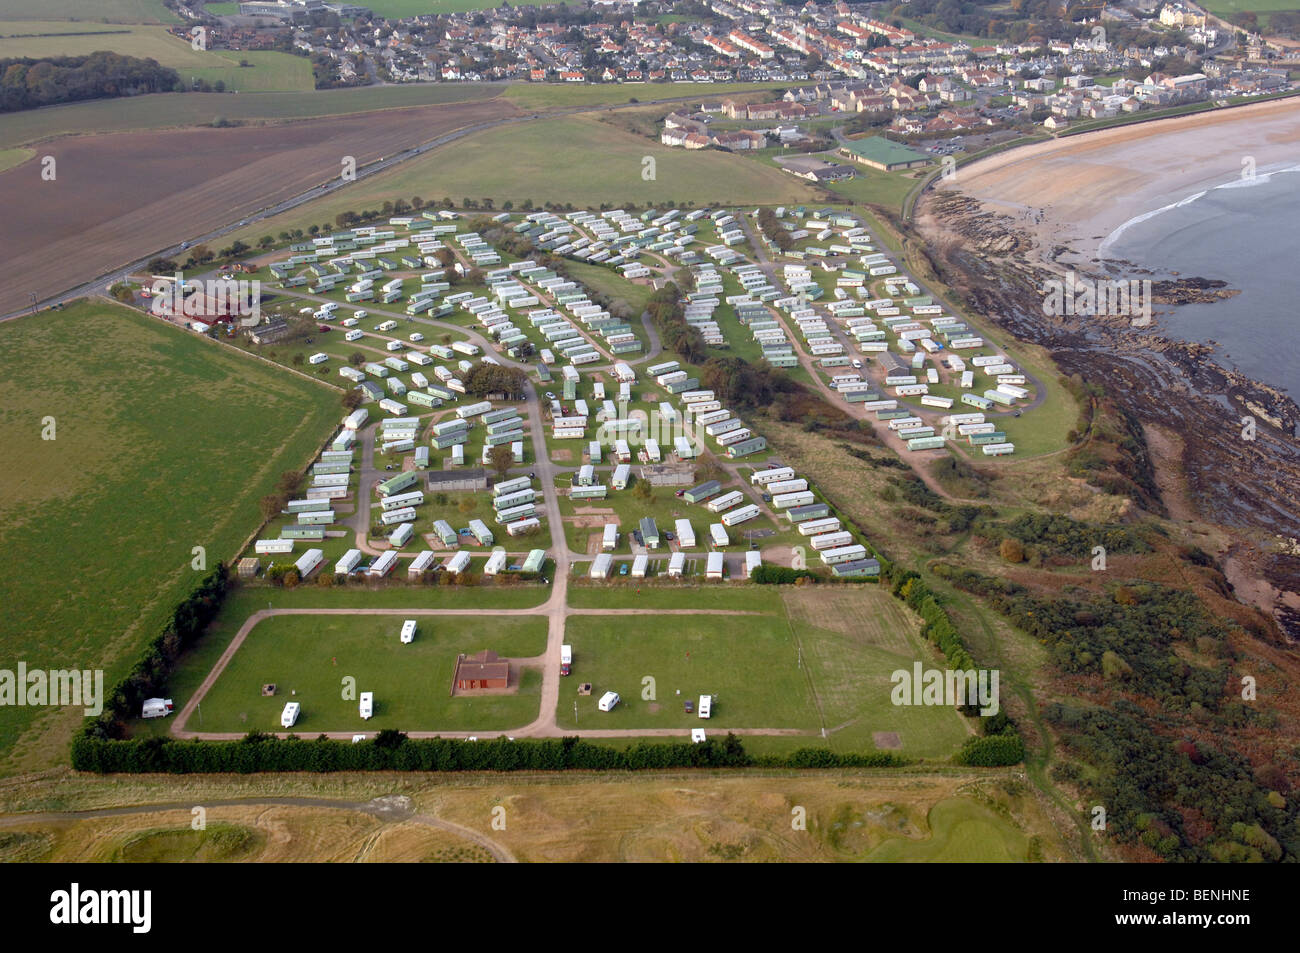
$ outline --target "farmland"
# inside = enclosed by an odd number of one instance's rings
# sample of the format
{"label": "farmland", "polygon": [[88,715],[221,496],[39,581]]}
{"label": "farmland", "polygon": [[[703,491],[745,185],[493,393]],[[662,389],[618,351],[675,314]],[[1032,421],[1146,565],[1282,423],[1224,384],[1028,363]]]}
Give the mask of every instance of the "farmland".
{"label": "farmland", "polygon": [[[158,0],[96,0],[94,7],[94,18],[114,23],[177,23],[179,19]],[[87,13],[85,0],[0,0],[0,20],[29,20],[39,17],[46,20],[83,20]]]}
{"label": "farmland", "polygon": [[[0,483],[0,540],[10,551],[23,553],[25,572],[6,574],[0,592],[5,609],[0,640],[10,658],[27,651],[30,665],[105,667],[105,684],[112,684],[200,574],[191,568],[192,546],[204,546],[209,567],[232,557],[257,521],[257,502],[283,470],[305,465],[338,407],[336,394],[114,305],[90,301],[56,312],[0,324],[0,432],[8,457]],[[10,706],[0,709],[0,751],[12,766],[45,766],[58,759],[79,717]],[[70,375],[47,364],[51,355],[72,353],[94,340],[95,357]],[[54,416],[56,440],[41,440],[42,417]],[[58,600],[48,598],[51,578],[60,578]]]}
{"label": "farmland", "polygon": [[[0,312],[23,306],[30,291],[44,297],[217,226],[339,176],[341,157],[352,155],[360,165],[458,127],[508,114],[512,108],[501,103],[447,105],[256,128],[217,129],[79,137],[60,140],[45,150],[57,163],[56,181],[43,181],[35,158],[0,175],[0,199],[8,209],[8,226],[0,240],[0,252],[10,261],[10,275],[22,275],[21,283],[11,278],[0,286]],[[113,191],[101,188],[106,179],[115,182]]]}
{"label": "farmland", "polygon": [[480,101],[499,95],[501,86],[467,83],[318,90],[299,92],[251,93],[238,95],[213,93],[166,93],[62,105],[0,115],[0,141],[13,144],[26,144],[60,136],[166,129],[208,124],[219,116],[233,123],[259,123],[349,115],[380,110]]}

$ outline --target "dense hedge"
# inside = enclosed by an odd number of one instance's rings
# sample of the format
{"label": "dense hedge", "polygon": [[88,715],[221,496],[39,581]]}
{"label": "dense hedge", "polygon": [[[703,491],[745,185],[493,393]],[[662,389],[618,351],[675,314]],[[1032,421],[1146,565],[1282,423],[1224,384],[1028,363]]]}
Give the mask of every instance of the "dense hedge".
{"label": "dense hedge", "polygon": [[[889,564],[893,595],[922,617],[921,635],[939,647],[952,668],[962,670],[976,669],[976,664],[961,640],[959,632],[938,599],[916,572],[909,570],[897,570]],[[953,759],[955,763],[976,766],[1002,766],[1020,763],[1025,757],[1024,743],[1013,721],[1001,710],[997,715],[982,719],[983,737],[969,738]]]}
{"label": "dense hedge", "polygon": [[397,732],[387,730],[369,742],[353,743],[324,739],[279,738],[255,732],[236,742],[185,741],[158,737],[117,742],[83,734],[73,742],[72,761],[75,769],[100,773],[219,773],[377,771],[483,771],[634,770],[684,768],[783,767],[797,768],[892,767],[907,763],[891,753],[838,754],[825,749],[801,749],[787,756],[751,757],[734,734],[700,743],[653,744],[641,742],[620,750],[571,737],[552,740],[510,740],[502,738],[478,742],[456,739],[411,739]]}
{"label": "dense hedge", "polygon": [[171,618],[148,646],[129,674],[110,691],[100,717],[87,723],[85,730],[86,736],[104,739],[121,738],[124,734],[126,720],[139,714],[145,699],[165,694],[167,682],[180,655],[204,634],[207,628],[220,612],[229,587],[228,567],[222,562],[175,608]]}
{"label": "dense hedge", "polygon": [[968,738],[953,759],[956,764],[974,766],[1005,766],[1019,763],[1024,760],[1025,752],[1022,738],[1014,730],[1001,734]]}

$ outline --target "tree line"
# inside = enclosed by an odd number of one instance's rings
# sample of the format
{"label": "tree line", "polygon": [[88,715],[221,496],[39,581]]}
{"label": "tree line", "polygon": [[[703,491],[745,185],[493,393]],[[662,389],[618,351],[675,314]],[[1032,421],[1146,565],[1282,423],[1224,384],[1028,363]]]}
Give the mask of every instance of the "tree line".
{"label": "tree line", "polygon": [[0,58],[0,111],[13,112],[62,103],[163,92],[182,91],[184,87],[176,70],[159,65],[156,60],[139,58],[106,51],[99,51],[83,56],[36,58]]}
{"label": "tree line", "polygon": [[387,728],[369,741],[354,743],[330,740],[322,736],[310,740],[297,737],[280,738],[255,731],[236,742],[185,741],[160,737],[111,742],[84,733],[73,742],[72,761],[75,769],[99,773],[212,773],[386,771],[456,772],[463,771],[625,771],[686,768],[786,768],[897,767],[907,761],[889,752],[839,754],[826,749],[800,749],[785,755],[752,756],[734,734],[700,743],[634,743],[621,750],[576,738],[516,740],[412,739],[402,732]]}

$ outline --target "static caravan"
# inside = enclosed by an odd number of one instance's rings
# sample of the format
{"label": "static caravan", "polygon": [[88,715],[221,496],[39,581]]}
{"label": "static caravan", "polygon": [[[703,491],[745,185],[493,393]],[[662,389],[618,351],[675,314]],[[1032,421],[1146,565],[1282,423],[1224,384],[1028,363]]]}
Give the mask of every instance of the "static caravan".
{"label": "static caravan", "polygon": [[730,542],[729,537],[724,526],[720,523],[715,523],[709,525],[709,530],[711,542],[714,547],[719,548],[727,546]]}
{"label": "static caravan", "polygon": [[754,504],[747,505],[734,509],[722,515],[721,520],[725,526],[731,527],[756,518],[761,514],[758,506]]}
{"label": "static caravan", "polygon": [[424,550],[417,555],[408,565],[408,577],[413,578],[418,577],[424,572],[432,569],[437,555],[431,550]]}
{"label": "static caravan", "polygon": [[593,561],[589,570],[589,576],[593,579],[608,579],[612,566],[612,557],[607,553],[600,553]]}
{"label": "static caravan", "polygon": [[667,575],[674,578],[679,577],[683,574],[685,566],[685,553],[678,551],[673,553],[670,558]]}
{"label": "static caravan", "polygon": [[811,491],[798,491],[789,493],[774,495],[772,499],[772,506],[778,510],[807,505],[814,503],[815,497]]}
{"label": "static caravan", "polygon": [[762,560],[760,552],[754,550],[750,550],[745,553],[745,577],[749,578],[755,570],[762,566]]}
{"label": "static caravan", "polygon": [[394,550],[388,550],[381,554],[371,565],[367,574],[373,577],[382,577],[387,576],[395,566],[398,560],[398,553]]}
{"label": "static caravan", "polygon": [[795,475],[795,470],[791,467],[772,467],[767,469],[755,471],[750,477],[752,486],[764,486],[773,482],[791,480]]}
{"label": "static caravan", "polygon": [[299,578],[305,580],[324,562],[324,556],[322,550],[316,549],[309,549],[295,561],[295,567],[298,572]]}
{"label": "static caravan", "polygon": [[724,576],[724,568],[725,562],[723,553],[717,551],[708,553],[706,567],[706,578],[711,579],[722,579]]}
{"label": "static caravan", "polygon": [[345,575],[351,573],[360,562],[362,558],[362,552],[358,549],[350,549],[335,563],[334,572],[337,575]]}
{"label": "static caravan", "polygon": [[696,544],[696,540],[693,528],[689,520],[684,518],[680,518],[675,520],[675,531],[678,543],[680,548],[693,548]]}
{"label": "static caravan", "polygon": [[626,464],[618,464],[614,470],[611,483],[614,488],[618,490],[623,490],[627,488],[630,477],[630,465]]}
{"label": "static caravan", "polygon": [[740,503],[745,499],[744,494],[738,491],[731,491],[709,500],[706,504],[706,508],[711,512],[715,513],[719,513],[732,507]]}

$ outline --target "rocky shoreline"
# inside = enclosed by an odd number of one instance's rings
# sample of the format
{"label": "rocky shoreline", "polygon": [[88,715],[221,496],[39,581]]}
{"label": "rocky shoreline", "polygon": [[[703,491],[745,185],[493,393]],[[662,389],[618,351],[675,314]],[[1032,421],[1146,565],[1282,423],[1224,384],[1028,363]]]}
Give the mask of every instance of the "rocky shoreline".
{"label": "rocky shoreline", "polygon": [[1152,283],[1153,303],[1160,304],[1149,327],[1135,327],[1130,317],[1044,314],[1044,283],[1062,277],[1057,259],[1072,252],[1067,246],[1041,252],[1010,216],[989,210],[981,202],[951,190],[928,192],[918,204],[916,226],[940,275],[972,308],[1017,337],[1044,346],[1063,373],[1099,383],[1141,422],[1170,428],[1183,438],[1182,462],[1194,506],[1204,521],[1234,529],[1245,539],[1265,542],[1261,570],[1272,585],[1285,592],[1300,592],[1300,567],[1271,542],[1300,536],[1300,442],[1296,438],[1300,407],[1285,393],[1216,363],[1213,344],[1180,341],[1161,334],[1159,319],[1181,304],[1212,302],[1238,293],[1220,281],[1190,276]]}

